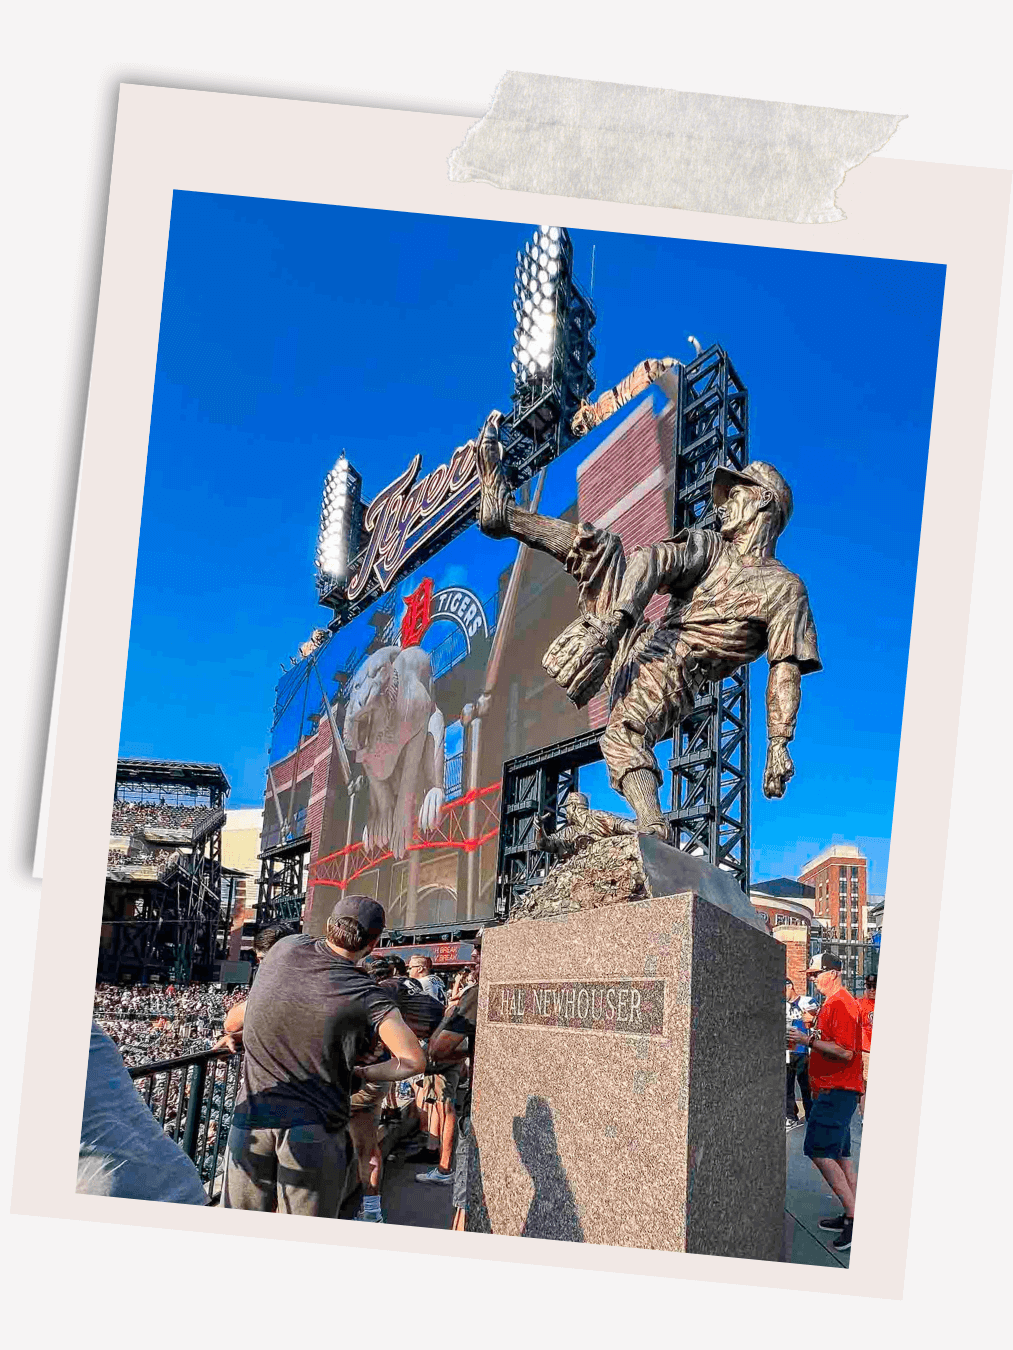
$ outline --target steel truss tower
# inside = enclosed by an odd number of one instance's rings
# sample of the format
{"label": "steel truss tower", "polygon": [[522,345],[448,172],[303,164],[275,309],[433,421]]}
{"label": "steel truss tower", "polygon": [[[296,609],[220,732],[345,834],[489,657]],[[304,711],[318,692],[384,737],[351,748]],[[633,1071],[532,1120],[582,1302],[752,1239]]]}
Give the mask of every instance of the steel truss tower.
{"label": "steel truss tower", "polygon": [[98,965],[98,980],[114,983],[171,979],[179,983],[212,979],[214,965],[225,956],[232,916],[223,905],[221,890],[221,832],[226,820],[225,803],[230,789],[228,781],[219,765],[133,759],[117,761],[116,798],[141,804],[165,803],[166,797],[185,798],[194,810],[184,828],[140,827],[141,835],[171,848],[158,863],[131,863],[129,853],[124,854],[124,865],[111,864],[106,881]]}
{"label": "steel truss tower", "polygon": [[301,924],[306,895],[305,867],[311,845],[311,835],[306,834],[267,850],[259,855],[262,864],[258,887],[257,928],[283,921]]}
{"label": "steel truss tower", "polygon": [[549,855],[535,846],[537,820],[548,812],[560,822],[569,793],[579,789],[579,768],[602,760],[600,745],[602,733],[600,728],[512,759],[504,764],[495,904],[495,915],[504,919],[509,913],[515,897],[544,880],[550,860]]}
{"label": "steel truss tower", "polygon": [[[669,813],[678,847],[733,872],[748,895],[750,858],[749,798],[749,667],[743,666],[722,682],[707,685],[698,694],[693,712],[683,721],[673,742],[671,807]],[[679,370],[678,408],[675,451],[674,527],[714,528],[717,522],[709,490],[715,468],[743,469],[748,462],[748,393],[724,350],[715,345]]]}

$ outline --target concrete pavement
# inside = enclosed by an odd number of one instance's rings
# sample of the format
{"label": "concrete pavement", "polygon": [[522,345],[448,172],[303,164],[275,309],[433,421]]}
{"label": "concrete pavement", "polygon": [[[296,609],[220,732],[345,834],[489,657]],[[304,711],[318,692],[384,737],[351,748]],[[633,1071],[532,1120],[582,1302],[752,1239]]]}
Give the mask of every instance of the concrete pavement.
{"label": "concrete pavement", "polygon": [[[786,1135],[787,1167],[784,1260],[796,1264],[848,1267],[850,1259],[850,1251],[839,1253],[833,1251],[832,1245],[837,1233],[823,1231],[817,1226],[820,1218],[837,1216],[841,1211],[841,1205],[812,1162],[802,1153],[805,1129],[804,1124]],[[856,1111],[851,1127],[852,1155],[855,1165],[859,1166],[862,1128],[861,1119]],[[856,1242],[861,1240],[861,1201],[859,1197],[856,1207]]]}
{"label": "concrete pavement", "polygon": [[[841,1206],[811,1161],[803,1154],[804,1124],[785,1136],[787,1175],[784,1221],[784,1261],[796,1264],[848,1267],[851,1252],[835,1253],[831,1245],[837,1234],[819,1229],[818,1219],[838,1215]],[[415,1177],[433,1164],[403,1159],[404,1131],[408,1126],[407,1119],[401,1129],[385,1130],[384,1151],[387,1155],[382,1188],[382,1205],[386,1223],[450,1230],[453,1216],[452,1187],[416,1182]],[[852,1152],[857,1165],[860,1158],[862,1123],[856,1111],[852,1124]],[[347,1198],[341,1217],[352,1218],[358,1206],[358,1191]],[[861,1203],[859,1199],[856,1241],[861,1239]]]}

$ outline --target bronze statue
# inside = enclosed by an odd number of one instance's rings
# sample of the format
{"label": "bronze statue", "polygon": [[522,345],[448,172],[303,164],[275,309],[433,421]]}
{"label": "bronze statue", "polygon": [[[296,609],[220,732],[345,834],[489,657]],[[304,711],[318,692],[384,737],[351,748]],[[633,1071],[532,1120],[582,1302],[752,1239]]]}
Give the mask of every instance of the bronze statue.
{"label": "bronze statue", "polygon": [[[697,690],[708,681],[719,681],[766,652],[770,664],[766,699],[768,744],[763,789],[768,798],[781,798],[794,769],[787,747],[794,735],[801,693],[801,675],[821,670],[815,628],[804,583],[774,558],[776,542],[791,516],[791,488],[773,466],[756,460],[740,472],[721,467],[714,472],[712,490],[720,530],[689,529],[625,556],[620,537],[587,525],[536,514],[517,506],[501,469],[500,413],[488,417],[476,448],[482,486],[478,525],[493,538],[509,536],[555,557],[579,583],[579,616],[550,644],[542,665],[578,707],[582,707],[609,681],[610,713],[601,745],[611,784],[634,809],[637,829],[671,839],[658,799],[662,776],[652,749],[691,711]],[[657,592],[670,596],[668,610],[656,624],[644,620],[644,609]]]}
{"label": "bronze statue", "polygon": [[622,835],[637,834],[637,824],[612,813],[591,809],[586,794],[572,791],[567,798],[564,809],[566,824],[558,829],[547,832],[545,826],[554,824],[555,818],[553,812],[547,812],[536,823],[536,846],[559,859],[567,858],[596,840]]}

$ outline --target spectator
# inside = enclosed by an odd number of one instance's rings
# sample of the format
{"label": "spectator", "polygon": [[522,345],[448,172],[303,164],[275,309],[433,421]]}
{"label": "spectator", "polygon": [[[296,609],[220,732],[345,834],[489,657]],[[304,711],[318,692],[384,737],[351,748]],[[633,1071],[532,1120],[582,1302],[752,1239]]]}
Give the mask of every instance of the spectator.
{"label": "spectator", "polygon": [[822,1229],[839,1233],[832,1245],[838,1252],[851,1248],[857,1174],[851,1162],[850,1123],[862,1091],[861,1022],[857,1002],[842,984],[840,959],[825,951],[815,958],[808,971],[824,1001],[811,1032],[806,1033],[793,1028],[787,1033],[790,1044],[806,1044],[810,1050],[809,1076],[814,1099],[807,1125],[803,1151],[811,1159],[843,1206],[843,1214],[818,1221]]}
{"label": "spectator", "polygon": [[[800,1058],[805,1055],[804,1047],[786,1046],[786,1113],[785,1128],[789,1132],[800,1124],[795,1093],[796,1075]],[[785,1006],[786,1030],[796,1027],[801,1030],[805,1029],[792,979],[785,978]]]}
{"label": "spectator", "polygon": [[408,976],[419,983],[423,992],[436,999],[445,1006],[447,1002],[446,988],[442,980],[433,973],[433,963],[430,957],[423,955],[413,955],[409,960],[407,968]]}
{"label": "spectator", "polygon": [[[474,1166],[474,1143],[470,1116],[474,1067],[475,1036],[478,1007],[478,982],[481,954],[480,942],[476,941],[470,965],[477,982],[466,989],[457,1005],[449,1011],[429,1042],[427,1055],[445,1071],[448,1066],[459,1066],[467,1059],[471,1070],[466,1095],[458,1121],[455,1169],[453,1175],[453,1201],[455,1212],[452,1227],[454,1231],[464,1231],[468,1202],[469,1175]],[[433,1169],[441,1172],[436,1184],[445,1184],[441,1169]]]}
{"label": "spectator", "polygon": [[[236,1053],[242,1048],[246,1001],[245,997],[241,1002],[234,1004],[225,1017],[222,1039],[212,1048],[216,1050],[227,1050],[232,1053]],[[255,933],[252,949],[256,969],[275,944],[283,938],[296,935],[295,926],[281,922],[264,926]]]}
{"label": "spectator", "polygon": [[90,1045],[76,1189],[79,1193],[200,1205],[207,1204],[207,1196],[196,1168],[183,1151],[163,1131],[138,1094],[111,1039],[93,1022]]}
{"label": "spectator", "polygon": [[425,1114],[425,1120],[428,1136],[424,1149],[407,1153],[407,1157],[425,1157],[436,1165],[415,1177],[418,1182],[449,1185],[452,1180],[451,1161],[457,1129],[456,1101],[461,1080],[462,1064],[454,1060],[439,1064],[427,1055],[426,1073],[419,1088]]}
{"label": "spectator", "polygon": [[[804,1116],[807,1121],[812,1109],[812,1100],[809,1073],[809,1051],[804,1045],[800,1045],[798,1059],[796,1065],[795,1078],[802,1100]],[[808,996],[803,996],[797,1000],[801,1015],[801,1028],[807,1032],[814,1026],[820,1008],[817,1000]]]}
{"label": "spectator", "polygon": [[466,966],[458,972],[454,979],[448,1002],[448,1008],[459,1000],[467,988],[476,982],[471,966]]}
{"label": "spectator", "polygon": [[[349,1132],[355,1152],[363,1194],[356,1220],[368,1222],[384,1222],[380,1200],[380,1187],[383,1160],[379,1142],[379,1127],[382,1108],[388,1092],[388,1084],[363,1082],[352,1094]],[[438,1001],[413,989],[414,981],[395,977],[382,980],[380,987],[392,996],[407,1026],[421,1041],[427,1038],[442,1020],[444,1008]],[[382,959],[366,964],[371,974],[380,969],[385,972],[393,966]],[[377,1036],[363,1062],[370,1063],[383,1048]]]}
{"label": "spectator", "polygon": [[877,981],[877,974],[872,974],[865,977],[865,996],[857,1001],[862,1023],[862,1050],[863,1084],[862,1093],[859,1103],[859,1115],[864,1120],[864,1109],[869,1069],[873,1020]]}
{"label": "spectator", "polygon": [[348,1129],[353,1066],[365,1055],[376,1033],[393,1058],[358,1068],[363,1083],[388,1083],[421,1071],[426,1061],[416,1036],[410,1031],[390,994],[356,965],[376,946],[385,922],[384,908],[367,897],[348,896],[338,901],[328,919],[326,940],[300,934],[280,940],[264,963],[250,993],[245,1014],[243,1075],[228,1141],[223,1203],[226,1207],[337,1217],[349,1153]]}

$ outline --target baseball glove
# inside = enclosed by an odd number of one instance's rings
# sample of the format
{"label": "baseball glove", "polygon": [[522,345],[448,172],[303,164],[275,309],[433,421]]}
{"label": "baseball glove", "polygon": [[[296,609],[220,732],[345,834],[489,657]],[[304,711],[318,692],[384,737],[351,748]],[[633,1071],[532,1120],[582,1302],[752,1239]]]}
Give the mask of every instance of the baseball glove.
{"label": "baseball glove", "polygon": [[565,629],[552,643],[543,657],[543,667],[579,709],[584,707],[601,689],[607,678],[621,637],[626,625],[622,618],[603,621],[592,616],[582,615]]}

